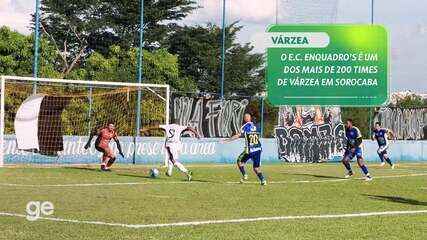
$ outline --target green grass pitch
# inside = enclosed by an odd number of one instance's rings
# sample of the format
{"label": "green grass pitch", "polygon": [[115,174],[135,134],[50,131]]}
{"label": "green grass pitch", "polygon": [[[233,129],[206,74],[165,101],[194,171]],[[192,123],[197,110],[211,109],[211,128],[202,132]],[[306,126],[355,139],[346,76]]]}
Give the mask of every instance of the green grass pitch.
{"label": "green grass pitch", "polygon": [[[194,181],[189,183],[175,168],[172,178],[166,177],[163,172],[158,179],[147,178],[150,166],[117,165],[111,173],[101,173],[96,165],[51,167],[29,166],[11,166],[0,169],[0,239],[103,239],[240,239],[421,239],[427,239],[427,163],[399,164],[395,170],[375,164],[368,165],[375,180],[371,182],[363,181],[357,167],[353,164],[357,174],[350,180],[343,179],[344,169],[340,164],[281,164],[263,165],[263,170],[269,182],[268,186],[260,186],[254,174],[250,171],[248,183],[238,184],[240,177],[235,165],[187,165],[194,173]],[[32,222],[25,219],[25,206],[30,201],[51,201],[54,205],[54,215]],[[393,215],[394,211],[402,211],[401,215]],[[406,213],[420,211],[414,214]]]}

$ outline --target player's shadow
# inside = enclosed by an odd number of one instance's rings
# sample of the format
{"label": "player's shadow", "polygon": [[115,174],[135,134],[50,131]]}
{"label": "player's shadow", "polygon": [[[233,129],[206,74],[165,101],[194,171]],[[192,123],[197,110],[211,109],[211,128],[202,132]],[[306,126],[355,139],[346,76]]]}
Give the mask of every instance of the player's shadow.
{"label": "player's shadow", "polygon": [[70,166],[66,166],[65,169],[79,170],[90,171],[96,172],[100,172],[102,171],[98,168],[88,167],[82,167]]}
{"label": "player's shadow", "polygon": [[305,173],[286,173],[286,175],[303,176],[309,176],[318,178],[329,179],[342,179],[342,177],[333,176],[327,175],[311,174]]}
{"label": "player's shadow", "polygon": [[427,206],[427,202],[415,200],[415,199],[406,198],[395,196],[388,196],[376,195],[362,194],[365,196],[372,199],[383,201],[393,202],[405,204],[423,206]]}
{"label": "player's shadow", "polygon": [[115,175],[120,176],[131,177],[138,178],[151,179],[151,177],[150,176],[140,175],[131,174],[123,173],[115,173]]}
{"label": "player's shadow", "polygon": [[[217,181],[207,180],[193,179],[192,179],[191,181],[193,182],[206,183],[221,183]],[[184,181],[186,181],[185,179]]]}
{"label": "player's shadow", "polygon": [[[143,175],[139,175],[124,173],[116,173],[115,175],[120,176],[131,177],[140,178],[149,179],[153,179],[149,176]],[[208,183],[218,183],[218,182],[207,180],[192,179],[191,182]],[[155,179],[159,180],[166,180],[168,179],[163,176],[163,178],[161,177]],[[185,182],[188,180],[183,179],[181,181]]]}

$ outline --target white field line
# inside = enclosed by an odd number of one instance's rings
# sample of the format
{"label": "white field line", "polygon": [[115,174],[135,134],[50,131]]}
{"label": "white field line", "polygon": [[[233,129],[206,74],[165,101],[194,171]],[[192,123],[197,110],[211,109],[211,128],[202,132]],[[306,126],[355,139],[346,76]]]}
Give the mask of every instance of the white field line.
{"label": "white field line", "polygon": [[163,199],[183,199],[183,197],[176,196],[162,195],[146,194],[144,194],[144,197],[158,198]]}
{"label": "white field line", "polygon": [[427,173],[427,171],[425,170],[408,169],[402,168],[396,168],[394,169],[389,169],[389,170],[394,172],[398,172],[401,171],[399,172],[414,173]]}
{"label": "white field line", "polygon": [[[206,184],[211,182],[200,182],[194,181],[190,182],[184,181],[172,181],[170,182],[127,182],[105,183],[87,183],[65,184],[39,184],[41,185],[33,184],[26,184],[4,183],[0,183],[0,186],[21,187],[81,187],[104,186],[116,186],[139,185],[158,185],[181,184]],[[338,182],[349,181],[353,179],[338,178],[340,179],[313,180],[306,180],[284,181],[270,181],[269,184],[274,184],[297,183],[313,183],[334,182]],[[417,173],[419,174],[413,173],[415,174],[396,175],[382,176],[374,176],[374,180],[377,179],[391,178],[412,177],[423,176],[427,176],[427,173]],[[240,184],[240,182],[225,182],[222,184]],[[260,182],[248,181],[244,183],[250,183],[257,184]],[[354,178],[354,180],[360,180],[364,178]],[[215,184],[221,184],[220,182]]]}
{"label": "white field line", "polygon": [[[50,217],[41,217],[37,220],[44,220],[49,221],[71,223],[82,224],[99,225],[119,227],[139,229],[148,228],[176,227],[183,226],[188,226],[209,225],[216,224],[239,223],[249,222],[272,221],[298,220],[303,219],[322,219],[345,218],[367,217],[374,216],[390,216],[403,215],[426,214],[427,210],[415,210],[413,211],[395,211],[373,212],[356,213],[338,214],[316,215],[285,216],[263,217],[217,220],[192,221],[186,222],[165,223],[155,224],[133,224],[115,223],[111,223],[99,221],[91,221],[70,219],[66,219]],[[26,218],[26,215],[13,213],[0,212],[0,216]]]}
{"label": "white field line", "polygon": [[5,186],[26,187],[81,187],[102,186],[116,186],[137,185],[152,185],[173,184],[188,184],[203,183],[201,182],[188,182],[183,181],[179,182],[127,182],[105,183],[87,183],[65,184],[39,184],[41,185],[33,184],[24,184],[4,183],[0,183],[0,186]]}

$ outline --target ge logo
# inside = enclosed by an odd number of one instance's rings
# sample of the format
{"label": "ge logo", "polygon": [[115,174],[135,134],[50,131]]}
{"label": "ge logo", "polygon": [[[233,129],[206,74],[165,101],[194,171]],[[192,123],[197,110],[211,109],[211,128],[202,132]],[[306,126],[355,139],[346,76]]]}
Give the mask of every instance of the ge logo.
{"label": "ge logo", "polygon": [[54,212],[54,206],[51,202],[47,201],[42,202],[38,201],[31,201],[27,203],[26,208],[26,212],[27,214],[26,219],[29,221],[35,221],[41,217],[41,216],[45,216],[52,215]]}

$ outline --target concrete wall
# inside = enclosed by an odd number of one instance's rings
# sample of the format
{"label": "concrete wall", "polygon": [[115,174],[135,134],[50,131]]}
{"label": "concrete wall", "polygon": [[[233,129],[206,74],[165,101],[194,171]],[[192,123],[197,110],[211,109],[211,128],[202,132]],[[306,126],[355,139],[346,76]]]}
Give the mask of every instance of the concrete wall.
{"label": "concrete wall", "polygon": [[[25,163],[98,163],[100,154],[93,147],[85,151],[83,147],[88,137],[70,136],[64,137],[64,146],[65,150],[58,157],[49,157],[27,152],[17,150],[14,136],[5,136],[5,164]],[[191,138],[183,138],[183,149],[180,160],[189,163],[195,162],[200,163],[234,163],[238,155],[242,152],[244,144],[243,138],[227,144],[219,144],[219,139],[207,138],[199,140]],[[391,158],[396,161],[427,161],[427,141],[393,141],[389,150]],[[164,160],[163,142],[163,138],[149,137],[137,138],[136,151],[136,164],[147,164],[160,163]],[[269,162],[279,162],[278,157],[278,151],[275,139],[262,139],[263,148],[262,159],[264,163]],[[132,137],[120,137],[125,158],[119,158],[118,162],[125,163],[133,163],[133,158],[134,146]],[[376,143],[370,140],[364,140],[364,152],[365,158],[369,161],[379,161],[376,152],[377,147]],[[330,161],[336,161],[340,159],[341,155],[336,155]]]}

